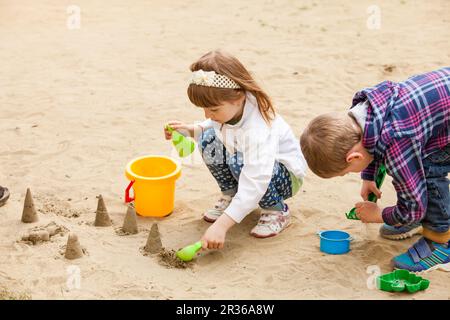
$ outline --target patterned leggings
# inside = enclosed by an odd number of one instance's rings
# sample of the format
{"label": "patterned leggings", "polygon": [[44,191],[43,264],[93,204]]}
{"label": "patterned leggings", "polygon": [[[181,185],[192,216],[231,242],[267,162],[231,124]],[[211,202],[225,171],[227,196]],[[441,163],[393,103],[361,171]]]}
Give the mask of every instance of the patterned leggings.
{"label": "patterned leggings", "polygon": [[[216,137],[214,129],[210,128],[203,133],[199,140],[199,145],[203,159],[207,167],[217,182],[222,192],[233,197],[237,191],[239,176],[243,166],[243,156],[241,152],[237,152],[232,155],[230,155],[221,141]],[[260,207],[265,209],[282,210],[284,207],[284,200],[292,197],[292,182],[290,174],[286,167],[279,162],[275,162],[272,178],[265,194],[259,203]]]}

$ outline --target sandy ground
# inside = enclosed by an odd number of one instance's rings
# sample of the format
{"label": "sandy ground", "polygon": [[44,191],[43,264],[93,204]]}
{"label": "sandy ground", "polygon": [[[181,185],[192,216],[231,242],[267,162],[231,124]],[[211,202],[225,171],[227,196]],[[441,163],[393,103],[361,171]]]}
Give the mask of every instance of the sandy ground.
{"label": "sandy ground", "polygon": [[[190,104],[185,92],[189,64],[210,49],[222,48],[234,53],[252,71],[274,99],[277,108],[298,136],[309,120],[319,113],[346,109],[355,91],[386,79],[401,80],[411,75],[447,65],[450,58],[450,2],[445,0],[421,1],[417,0],[375,1],[381,11],[381,29],[373,30],[367,28],[368,8],[374,1],[192,1],[118,1],[0,0],[0,184],[8,186],[12,193],[10,201],[0,209],[0,286],[12,292],[29,294],[33,299],[185,299],[450,299],[450,276],[437,270],[427,275],[431,282],[429,290],[412,295],[391,294],[368,288],[372,270],[390,271],[389,260],[407,248],[416,238],[397,243],[378,238],[378,225],[366,226],[346,219],[344,214],[359,198],[359,176],[354,175],[327,181],[309,174],[299,195],[288,201],[293,215],[293,225],[278,237],[262,240],[251,237],[248,233],[258,219],[258,212],[254,212],[229,232],[224,250],[202,254],[188,269],[172,269],[162,266],[155,257],[143,256],[138,249],[145,244],[151,224],[157,221],[165,248],[176,249],[197,240],[209,225],[201,219],[202,212],[212,205],[218,192],[215,182],[196,154],[193,163],[183,163],[182,178],[177,182],[175,209],[171,216],[161,219],[139,217],[140,234],[119,237],[114,230],[121,225],[126,211],[122,196],[127,183],[123,170],[130,159],[145,154],[173,155],[172,145],[163,139],[162,128],[163,122],[174,119],[190,122],[202,119],[202,112]],[[16,241],[30,229],[51,222],[63,226],[77,234],[88,255],[73,261],[65,260],[60,253],[68,234],[52,237],[51,241],[34,246]],[[340,229],[350,232],[355,237],[350,254],[336,256],[320,253],[317,230]],[[26,187],[31,188],[41,221],[30,225],[20,222]],[[98,193],[103,195],[114,225],[106,228],[93,228]],[[81,29],[69,30],[66,25],[69,15],[65,10],[70,3],[81,7]],[[383,188],[382,206],[393,204],[396,196],[388,179]],[[80,270],[80,286],[70,280]]]}

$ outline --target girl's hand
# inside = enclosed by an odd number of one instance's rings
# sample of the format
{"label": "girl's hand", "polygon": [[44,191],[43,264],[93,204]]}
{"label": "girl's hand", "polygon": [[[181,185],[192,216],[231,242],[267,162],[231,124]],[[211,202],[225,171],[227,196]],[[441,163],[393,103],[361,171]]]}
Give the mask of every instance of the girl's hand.
{"label": "girl's hand", "polygon": [[226,214],[224,213],[209,227],[201,239],[202,243],[202,249],[222,249],[224,245],[226,233],[236,222],[232,219]]}
{"label": "girl's hand", "polygon": [[202,243],[202,248],[205,249],[222,249],[224,245],[226,233],[226,230],[222,226],[214,224],[209,227],[201,239]]}
{"label": "girl's hand", "polygon": [[173,130],[177,131],[183,135],[193,137],[194,133],[198,126],[189,124],[186,124],[179,121],[170,121],[164,125],[164,129],[165,139],[168,140],[172,139],[172,134],[167,128],[167,126],[170,126]]}
{"label": "girl's hand", "polygon": [[375,203],[368,201],[363,201],[365,202],[360,202],[355,204],[356,212],[357,217],[364,223],[382,223],[384,222],[382,216],[382,209]]}
{"label": "girl's hand", "polygon": [[368,196],[370,193],[374,193],[378,199],[380,199],[382,194],[382,192],[376,187],[376,183],[373,181],[363,180],[363,184],[362,185],[360,194],[364,201],[366,201],[368,200]]}

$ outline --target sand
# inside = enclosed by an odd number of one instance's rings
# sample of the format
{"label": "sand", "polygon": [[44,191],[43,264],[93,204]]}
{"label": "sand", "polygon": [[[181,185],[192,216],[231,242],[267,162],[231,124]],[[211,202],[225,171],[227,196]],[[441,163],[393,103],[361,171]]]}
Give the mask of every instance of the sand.
{"label": "sand", "polygon": [[54,221],[45,226],[38,226],[31,228],[27,233],[23,234],[20,241],[27,244],[31,244],[35,245],[43,242],[50,241],[55,235],[64,236],[69,230],[63,226],[59,226]]}
{"label": "sand", "polygon": [[[10,188],[11,198],[0,211],[0,286],[18,295],[23,293],[35,299],[415,299],[450,299],[450,276],[438,270],[428,274],[431,284],[428,290],[413,295],[391,294],[372,289],[370,285],[377,271],[388,272],[390,259],[408,248],[417,238],[397,242],[378,238],[378,225],[364,226],[343,216],[359,199],[360,180],[357,174],[331,180],[323,180],[309,173],[299,194],[288,202],[293,218],[293,225],[278,237],[260,240],[248,235],[258,218],[257,210],[230,231],[223,250],[202,252],[189,269],[169,268],[159,263],[157,256],[143,256],[139,249],[146,243],[148,232],[119,237],[113,229],[93,227],[98,193],[103,195],[113,227],[122,227],[127,208],[123,201],[127,181],[124,175],[125,165],[133,158],[147,154],[177,156],[171,143],[163,139],[163,124],[170,120],[194,121],[203,119],[203,112],[190,104],[185,92],[189,65],[207,50],[222,48],[235,54],[254,74],[273,99],[277,109],[298,136],[309,120],[319,113],[346,109],[356,91],[386,79],[397,80],[446,65],[450,59],[450,3],[444,0],[418,1],[409,0],[377,1],[381,11],[381,30],[367,29],[369,0],[315,1],[159,1],[76,1],[81,9],[81,29],[69,30],[66,26],[68,1],[44,0],[5,1],[0,2],[0,112],[0,184]],[[183,161],[182,176],[177,182],[174,213],[164,218],[137,218],[139,227],[148,231],[154,222],[158,224],[165,250],[176,250],[198,240],[210,225],[201,219],[202,213],[214,204],[219,189],[196,151],[191,158]],[[49,241],[34,245],[17,242],[31,227],[48,225],[53,222],[77,234],[80,242],[90,252],[79,259],[67,260],[59,253],[68,237],[54,237]],[[320,253],[317,230],[344,229],[354,237],[349,254],[337,256]],[[39,223],[25,224],[20,221],[27,187],[33,191],[34,204],[39,215]],[[381,206],[395,203],[395,194],[389,179],[384,184]],[[66,279],[74,268],[80,272],[80,287],[68,288]]]}
{"label": "sand", "polygon": [[21,221],[25,223],[30,223],[37,222],[39,219],[35,208],[34,203],[30,189],[28,187],[24,202],[24,204]]}
{"label": "sand", "polygon": [[139,232],[138,227],[137,221],[136,212],[133,206],[129,205],[127,209],[126,216],[125,216],[122,228],[122,232],[126,234],[136,234]]}
{"label": "sand", "polygon": [[145,246],[143,247],[143,251],[150,254],[156,254],[160,252],[160,251],[163,247],[161,237],[158,226],[158,224],[154,223],[151,227],[150,231],[149,231],[147,240]]}
{"label": "sand", "polygon": [[174,250],[168,250],[164,248],[158,253],[158,256],[160,264],[169,268],[175,268],[184,269],[190,266],[192,266],[192,264],[180,260],[176,255],[176,251]]}
{"label": "sand", "polygon": [[97,198],[98,198],[98,202],[94,224],[94,226],[101,227],[107,227],[112,225],[111,218],[110,218],[103,198],[100,194]]}
{"label": "sand", "polygon": [[78,259],[83,257],[83,251],[80,243],[76,234],[70,233],[68,237],[67,243],[66,245],[64,257],[69,260]]}

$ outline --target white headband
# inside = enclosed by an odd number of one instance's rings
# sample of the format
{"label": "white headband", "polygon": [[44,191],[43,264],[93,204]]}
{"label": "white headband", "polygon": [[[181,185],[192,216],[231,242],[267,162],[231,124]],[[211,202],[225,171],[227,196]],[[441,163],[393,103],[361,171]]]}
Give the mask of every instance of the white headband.
{"label": "white headband", "polygon": [[203,86],[219,88],[237,89],[241,88],[236,82],[226,76],[218,74],[214,71],[203,71],[202,69],[192,72],[192,75],[189,84],[193,84]]}

